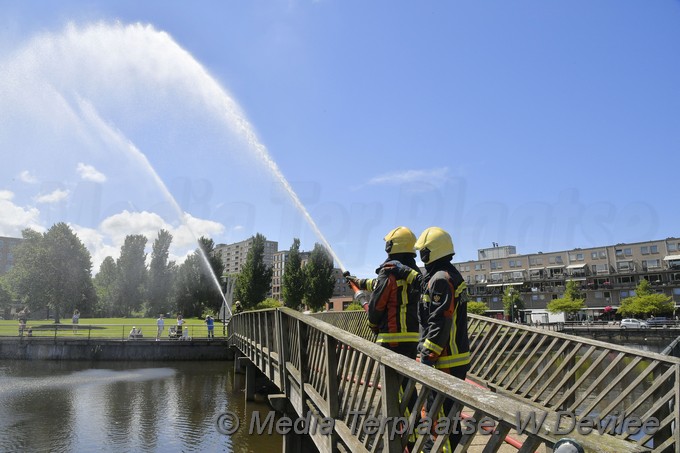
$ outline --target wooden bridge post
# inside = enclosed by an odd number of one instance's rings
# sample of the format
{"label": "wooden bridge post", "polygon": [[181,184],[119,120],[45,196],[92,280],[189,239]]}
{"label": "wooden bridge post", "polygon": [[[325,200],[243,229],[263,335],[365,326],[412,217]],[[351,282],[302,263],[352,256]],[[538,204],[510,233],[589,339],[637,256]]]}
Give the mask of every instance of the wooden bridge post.
{"label": "wooden bridge post", "polygon": [[300,377],[300,407],[296,408],[301,417],[305,417],[308,410],[306,403],[307,398],[305,390],[305,385],[309,380],[309,369],[307,345],[309,341],[308,334],[308,325],[298,320],[296,320],[296,325],[298,332],[298,337],[299,341],[297,346],[298,350],[298,356],[300,361],[299,365]]}
{"label": "wooden bridge post", "polygon": [[394,423],[397,423],[397,418],[403,416],[399,412],[400,405],[399,396],[401,378],[397,372],[384,364],[380,364],[381,384],[381,398],[382,402],[381,413],[383,419],[391,418],[391,423],[386,423],[383,435],[383,452],[402,452],[404,448],[401,443],[401,437],[398,435],[394,435],[395,431]]}
{"label": "wooden bridge post", "polygon": [[245,368],[245,401],[254,401],[255,390],[256,372],[255,366],[249,358],[245,357],[242,357],[237,360],[242,361],[241,368]]}
{"label": "wooden bridge post", "polygon": [[279,344],[278,353],[279,387],[282,393],[288,398],[290,398],[290,385],[288,373],[286,365],[290,356],[288,348],[290,338],[283,312],[279,310],[276,311],[275,326],[276,332],[278,335],[278,340]]}
{"label": "wooden bridge post", "polygon": [[[328,405],[327,412],[327,416],[337,420],[339,413],[339,397],[338,368],[337,348],[338,344],[337,340],[329,335],[324,335],[326,354],[326,367],[325,371],[326,377],[327,401]],[[328,444],[328,451],[335,451],[338,438],[337,432],[334,430],[331,434],[326,436]]]}

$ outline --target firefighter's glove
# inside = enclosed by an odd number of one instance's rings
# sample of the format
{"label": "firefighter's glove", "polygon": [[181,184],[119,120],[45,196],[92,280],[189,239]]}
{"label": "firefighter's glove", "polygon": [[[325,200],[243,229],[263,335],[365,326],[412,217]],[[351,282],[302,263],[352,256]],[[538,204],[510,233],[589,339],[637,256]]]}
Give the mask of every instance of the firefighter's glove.
{"label": "firefighter's glove", "polygon": [[421,353],[420,360],[421,363],[427,366],[434,367],[436,362],[438,358],[438,355],[433,352],[426,353],[428,354]]}
{"label": "firefighter's glove", "polygon": [[[353,276],[349,275],[351,276],[346,276],[346,280],[351,289],[358,289],[359,287],[359,279],[354,276]],[[351,286],[355,285],[354,286],[354,287]]]}
{"label": "firefighter's glove", "polygon": [[413,283],[419,284],[422,280],[422,276],[408,266],[405,265],[400,262],[395,260],[388,265],[384,267],[385,271],[394,275],[397,279],[402,280],[407,280],[411,278]]}

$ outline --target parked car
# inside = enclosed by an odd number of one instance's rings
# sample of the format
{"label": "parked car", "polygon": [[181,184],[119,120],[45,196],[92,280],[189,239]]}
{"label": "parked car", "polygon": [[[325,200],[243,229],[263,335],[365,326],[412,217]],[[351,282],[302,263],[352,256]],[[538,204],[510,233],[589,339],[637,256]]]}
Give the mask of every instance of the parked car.
{"label": "parked car", "polygon": [[640,329],[649,328],[649,325],[644,321],[632,318],[621,319],[620,328],[622,329],[631,328],[635,328]]}
{"label": "parked car", "polygon": [[650,318],[646,321],[649,326],[652,327],[661,327],[668,326],[673,324],[672,320],[666,317],[653,317],[655,318]]}

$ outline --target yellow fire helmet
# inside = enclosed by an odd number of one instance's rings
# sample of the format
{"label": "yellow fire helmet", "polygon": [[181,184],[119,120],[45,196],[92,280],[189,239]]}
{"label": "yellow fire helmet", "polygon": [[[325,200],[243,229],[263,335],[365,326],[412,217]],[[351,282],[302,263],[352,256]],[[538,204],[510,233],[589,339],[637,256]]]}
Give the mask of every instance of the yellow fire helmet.
{"label": "yellow fire helmet", "polygon": [[430,227],[423,231],[415,244],[415,249],[419,250],[421,259],[425,265],[429,263],[445,256],[454,254],[454,246],[450,234],[438,227]]}
{"label": "yellow fire helmet", "polygon": [[411,253],[415,254],[414,245],[416,241],[416,237],[412,231],[406,227],[400,226],[390,231],[384,238],[385,242],[385,250],[388,254],[407,253]]}

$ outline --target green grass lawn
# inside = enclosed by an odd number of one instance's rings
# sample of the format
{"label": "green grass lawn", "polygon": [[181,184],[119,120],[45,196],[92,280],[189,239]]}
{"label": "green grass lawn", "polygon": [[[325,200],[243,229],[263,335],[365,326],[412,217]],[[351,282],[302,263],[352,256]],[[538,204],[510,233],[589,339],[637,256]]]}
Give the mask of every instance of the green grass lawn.
{"label": "green grass lawn", "polygon": [[[144,339],[156,339],[156,318],[81,318],[75,330],[70,318],[64,318],[60,324],[54,324],[53,320],[39,320],[29,319],[23,335],[27,335],[27,329],[32,328],[32,337],[53,337],[96,338],[127,339],[130,331],[133,327],[142,330]],[[189,336],[196,338],[207,338],[207,327],[204,321],[195,318],[185,319],[184,329],[189,328]],[[19,324],[17,320],[0,320],[0,336],[19,336]],[[169,326],[176,326],[176,318],[166,318],[162,339],[168,339]],[[214,328],[215,338],[223,338],[223,333],[222,323],[216,321]]]}

